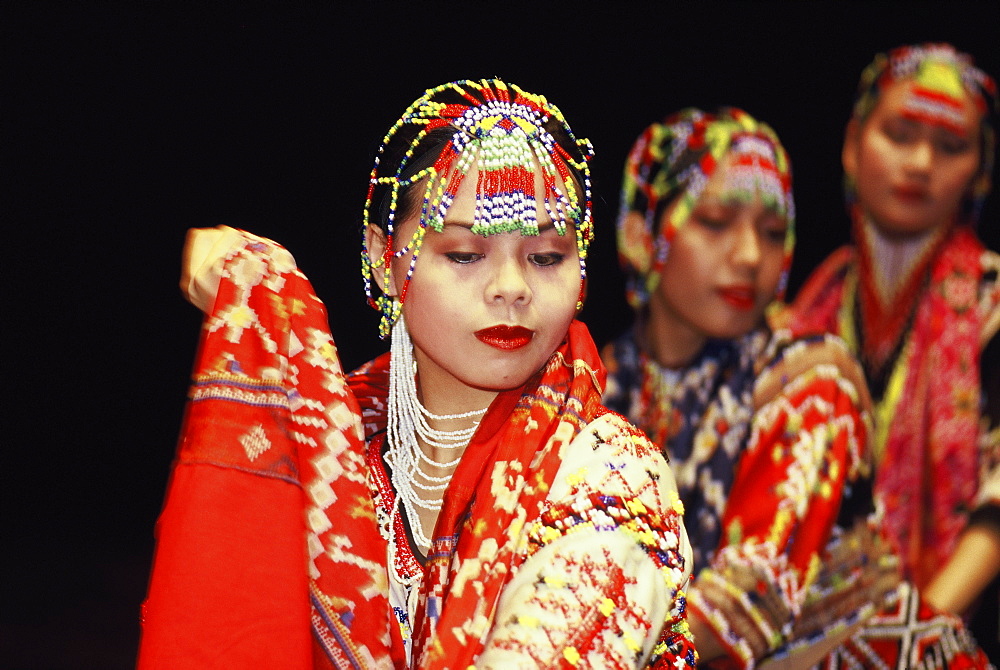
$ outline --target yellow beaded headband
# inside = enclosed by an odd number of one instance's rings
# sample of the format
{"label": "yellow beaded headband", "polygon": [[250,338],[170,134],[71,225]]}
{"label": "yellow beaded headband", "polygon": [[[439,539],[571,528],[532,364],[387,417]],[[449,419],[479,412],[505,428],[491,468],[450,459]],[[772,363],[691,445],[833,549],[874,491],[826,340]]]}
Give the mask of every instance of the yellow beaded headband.
{"label": "yellow beaded headband", "polygon": [[[380,335],[385,338],[399,315],[427,228],[441,232],[447,211],[468,171],[478,169],[477,202],[472,231],[484,236],[517,230],[523,235],[539,234],[536,206],[540,201],[558,233],[565,234],[568,222],[575,229],[582,285],[577,307],[582,307],[583,286],[586,276],[585,258],[593,235],[590,176],[588,161],[594,152],[588,140],[576,139],[560,111],[546,99],[494,78],[480,81],[460,80],[429,89],[405,111],[384,137],[371,172],[363,219],[364,226],[377,225],[386,236],[385,254],[372,260],[365,244],[362,253],[362,272],[370,305],[382,312]],[[381,272],[387,287],[391,281],[391,259],[413,254],[398,299],[376,291],[371,282],[375,272]],[[407,199],[416,202],[416,188],[423,188],[418,227],[406,246],[395,248],[395,231],[409,212]],[[535,193],[535,174],[541,177],[543,193]]]}

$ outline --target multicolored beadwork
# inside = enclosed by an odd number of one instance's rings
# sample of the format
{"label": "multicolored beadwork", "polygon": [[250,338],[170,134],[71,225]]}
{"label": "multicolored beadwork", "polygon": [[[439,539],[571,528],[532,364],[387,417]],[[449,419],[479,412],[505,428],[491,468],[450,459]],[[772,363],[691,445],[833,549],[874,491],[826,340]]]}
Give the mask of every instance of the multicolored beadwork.
{"label": "multicolored beadwork", "polygon": [[[986,197],[991,189],[991,177],[995,155],[995,115],[1000,112],[1000,100],[995,79],[974,65],[972,56],[957,51],[952,45],[945,43],[928,43],[898,47],[888,52],[878,54],[862,73],[853,109],[853,118],[858,121],[866,119],[876,106],[881,89],[897,81],[911,78],[916,85],[906,110],[915,119],[950,126],[956,122],[956,103],[961,96],[968,95],[982,114],[981,128],[980,169],[972,185],[967,223],[976,223]],[[851,180],[845,177],[845,193],[849,206],[856,201],[856,189]]]}
{"label": "multicolored beadwork", "polygon": [[[582,307],[583,285],[586,275],[586,254],[593,236],[590,177],[588,163],[593,151],[588,139],[576,139],[561,112],[544,98],[497,79],[455,81],[427,90],[388,131],[375,158],[362,223],[379,227],[386,233],[386,252],[380,259],[372,259],[365,244],[362,253],[362,272],[370,305],[381,311],[380,334],[384,339],[398,318],[427,229],[441,232],[446,214],[467,172],[478,169],[477,202],[472,231],[485,236],[516,231],[526,236],[539,234],[536,206],[539,200],[558,233],[564,235],[569,224],[575,229],[581,276],[581,291],[578,307]],[[405,246],[396,245],[395,230],[404,222],[396,220],[404,190],[410,186],[423,190],[417,230]],[[386,286],[391,285],[391,261],[411,253],[411,260],[398,298],[372,289],[373,273],[381,272]],[[433,163],[414,172],[412,166],[419,161],[418,146],[432,131],[453,131]],[[387,148],[412,134],[413,138],[400,161],[385,161]],[[388,211],[383,222],[379,220],[380,212],[374,211],[379,189],[387,189]],[[535,175],[542,179],[542,193],[535,193]],[[561,144],[552,133],[553,126],[566,138]]]}
{"label": "multicolored beadwork", "polygon": [[[630,275],[627,292],[630,305],[641,310],[657,286],[670,244],[676,232],[689,218],[704,188],[718,165],[728,154],[732,155],[726,189],[734,198],[759,196],[762,202],[786,217],[788,224],[784,246],[785,256],[778,297],[783,296],[795,242],[794,227],[795,211],[791,188],[791,171],[789,158],[773,130],[738,108],[724,108],[713,114],[689,107],[669,117],[664,122],[651,124],[635,142],[625,164],[618,224],[618,243],[621,261]],[[642,242],[629,237],[623,223],[627,214],[634,211],[644,212],[648,239],[653,239],[653,248],[630,253],[631,247]],[[676,203],[667,219],[658,227],[657,217],[661,216],[667,203]],[[637,267],[629,258],[650,257],[649,267]]]}

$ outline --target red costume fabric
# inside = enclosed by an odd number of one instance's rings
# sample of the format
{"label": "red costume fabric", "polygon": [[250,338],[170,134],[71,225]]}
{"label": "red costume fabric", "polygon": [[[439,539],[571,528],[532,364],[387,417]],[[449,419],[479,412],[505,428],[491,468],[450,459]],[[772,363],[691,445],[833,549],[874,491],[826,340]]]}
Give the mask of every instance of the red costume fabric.
{"label": "red costume fabric", "polygon": [[[949,557],[975,498],[979,476],[980,369],[979,360],[985,321],[1000,307],[1000,284],[994,283],[982,290],[984,249],[971,229],[960,225],[947,236],[929,263],[918,293],[912,297],[912,326],[900,333],[899,351],[875,420],[881,421],[874,449],[877,457],[875,494],[885,504],[885,528],[896,545],[907,574],[920,587]],[[832,332],[843,336],[863,359],[865,342],[859,342],[856,323],[866,319],[866,303],[875,299],[870,288],[872,259],[848,246],[836,252],[815,271],[792,305],[793,325],[797,330]],[[938,472],[947,472],[947,476],[933,476]]]}
{"label": "red costume fabric", "polygon": [[[624,413],[662,445],[671,462],[685,506],[686,522],[695,550],[695,577],[689,592],[689,611],[711,627],[728,652],[712,666],[749,668],[776,657],[804,664],[799,654],[816,640],[835,635],[873,613],[870,595],[885,593],[896,581],[881,573],[860,598],[845,597],[845,585],[857,578],[859,564],[881,562],[886,548],[865,541],[868,533],[864,520],[871,508],[859,493],[866,490],[871,467],[866,446],[870,427],[861,371],[838,339],[823,335],[793,341],[785,330],[775,334],[764,327],[736,340],[711,340],[686,368],[663,368],[639,350],[637,330],[625,334],[605,350],[610,373],[605,402]],[[844,557],[846,546],[864,547],[864,555]]]}
{"label": "red costume fabric", "polygon": [[[543,371],[521,388],[499,394],[467,449],[446,494],[422,581],[410,663],[388,599],[387,541],[371,466],[373,451],[366,443],[384,424],[388,356],[378,359],[348,381],[341,369],[323,305],[286,250],[268,241],[247,235],[226,255],[216,300],[206,319],[177,460],[157,532],[158,545],[143,620],[139,668],[270,667],[297,668],[470,667],[495,631],[498,601],[524,561],[570,534],[614,532],[628,538],[659,582],[627,588],[662,589],[672,606],[661,621],[646,621],[620,582],[590,584],[605,596],[578,605],[581,624],[553,642],[563,666],[584,666],[614,656],[614,667],[637,667],[642,654],[614,655],[625,623],[660,637],[649,664],[658,667],[694,667],[695,655],[684,615],[685,547],[681,510],[666,464],[644,436],[600,404],[603,370],[586,328],[577,322]],[[585,427],[595,435],[587,450],[645,464],[636,497],[621,496],[585,480],[556,481],[564,454]],[[547,493],[558,486],[571,494],[555,501]],[[616,475],[613,462],[603,483]],[[508,626],[528,626],[516,617]]]}
{"label": "red costume fabric", "polygon": [[[797,297],[788,315],[794,328],[803,331],[827,331],[841,335],[866,364],[869,375],[875,361],[885,384],[881,397],[876,397],[876,426],[873,443],[876,459],[874,496],[882,511],[879,528],[893,545],[908,580],[881,602],[880,610],[818,666],[824,669],[869,667],[985,668],[992,666],[959,617],[934,611],[921,599],[920,588],[950,555],[973,504],[982,465],[993,464],[997,445],[982,441],[986,451],[980,451],[980,354],[1000,305],[1000,285],[983,272],[993,256],[981,245],[970,228],[960,225],[949,232],[916,271],[919,275],[902,309],[867,309],[864,301],[876,299],[871,257],[865,244],[839,249],[815,271]],[[860,318],[883,323],[876,342],[857,325]],[[864,231],[856,225],[856,236],[863,240]]]}

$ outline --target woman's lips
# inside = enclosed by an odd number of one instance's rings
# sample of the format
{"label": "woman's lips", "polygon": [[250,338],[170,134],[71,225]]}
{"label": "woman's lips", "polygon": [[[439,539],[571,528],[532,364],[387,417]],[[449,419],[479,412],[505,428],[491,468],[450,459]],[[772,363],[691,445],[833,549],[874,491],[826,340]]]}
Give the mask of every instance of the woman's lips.
{"label": "woman's lips", "polygon": [[723,300],[737,309],[745,311],[752,309],[755,303],[755,294],[753,288],[748,286],[731,286],[720,288],[718,291]]}
{"label": "woman's lips", "polygon": [[918,203],[926,199],[928,191],[925,187],[913,185],[901,185],[893,188],[893,194],[899,199],[907,202]]}
{"label": "woman's lips", "polygon": [[503,350],[515,350],[525,346],[531,341],[534,331],[518,326],[500,325],[476,331],[474,334],[479,340],[488,345]]}

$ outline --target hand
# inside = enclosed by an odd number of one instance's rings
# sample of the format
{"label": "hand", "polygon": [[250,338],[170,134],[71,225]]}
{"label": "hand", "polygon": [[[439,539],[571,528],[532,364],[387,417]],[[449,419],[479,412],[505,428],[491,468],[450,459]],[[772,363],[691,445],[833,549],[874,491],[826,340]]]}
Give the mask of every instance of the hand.
{"label": "hand", "polygon": [[186,299],[204,312],[210,311],[219,288],[221,265],[216,262],[221,260],[234,238],[239,235],[238,231],[227,226],[219,226],[214,228],[193,228],[188,230],[182,255],[182,267],[179,287]]}

